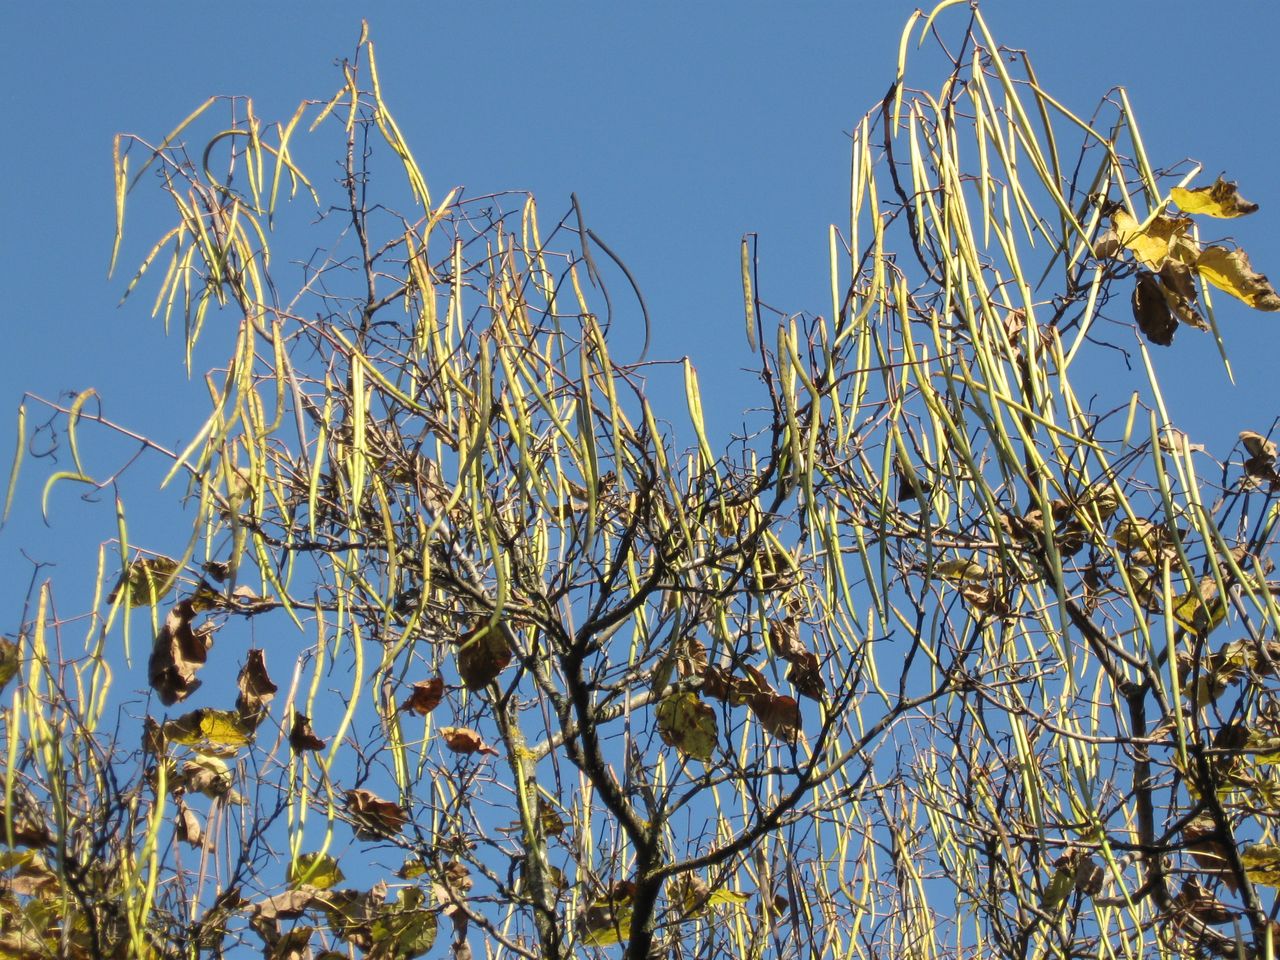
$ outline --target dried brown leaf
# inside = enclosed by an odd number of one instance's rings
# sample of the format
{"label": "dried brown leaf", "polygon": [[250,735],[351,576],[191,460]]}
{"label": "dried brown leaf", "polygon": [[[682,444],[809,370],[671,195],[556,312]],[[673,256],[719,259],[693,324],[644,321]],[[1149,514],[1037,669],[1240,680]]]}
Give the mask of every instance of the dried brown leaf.
{"label": "dried brown leaf", "polygon": [[425,716],[431,713],[442,702],[444,690],[444,682],[442,677],[438,676],[428,680],[414,683],[410,696],[400,705],[400,710],[404,712],[412,712],[420,716]]}
{"label": "dried brown leaf", "polygon": [[408,821],[408,814],[399,804],[381,799],[371,792],[364,790],[351,790],[346,793],[347,808],[353,820],[356,837],[363,840],[373,840],[382,839],[399,834]]}
{"label": "dried brown leaf", "polygon": [[439,727],[439,733],[449,749],[456,753],[468,754],[477,753],[498,756],[498,751],[484,741],[478,732],[470,728],[446,726]]}
{"label": "dried brown leaf", "polygon": [[470,690],[482,689],[495,680],[511,662],[513,643],[508,629],[504,623],[491,624],[486,620],[458,639],[457,661],[459,674],[465,686]]}
{"label": "dried brown leaf", "polygon": [[326,742],[316,736],[312,728],[310,718],[307,716],[295,711],[293,723],[289,738],[290,747],[295,753],[305,751],[317,751],[325,749]]}
{"label": "dried brown leaf", "polygon": [[154,642],[148,669],[149,683],[156,691],[164,705],[171,706],[187,697],[202,684],[196,677],[196,673],[207,661],[208,650],[212,645],[212,630],[208,628],[192,629],[192,621],[196,613],[190,600],[181,600],[171,608]]}
{"label": "dried brown leaf", "polygon": [[270,702],[278,691],[277,685],[271,681],[266,668],[264,650],[255,648],[248,651],[246,662],[238,676],[239,694],[236,703],[236,710],[250,727],[256,728],[266,716]]}

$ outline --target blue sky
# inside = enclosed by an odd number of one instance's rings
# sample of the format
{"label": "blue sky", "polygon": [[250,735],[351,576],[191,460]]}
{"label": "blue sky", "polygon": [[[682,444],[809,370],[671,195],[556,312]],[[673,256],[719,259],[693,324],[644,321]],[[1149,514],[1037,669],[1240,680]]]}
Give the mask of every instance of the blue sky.
{"label": "blue sky", "polygon": [[[8,290],[0,371],[0,470],[14,447],[14,413],[24,390],[55,398],[62,390],[97,388],[110,417],[179,447],[203,420],[202,388],[182,375],[180,337],[163,338],[146,293],[116,308],[133,266],[154,238],[134,217],[116,278],[106,279],[113,225],[110,141],[119,130],[157,139],[211,93],[253,95],[262,118],[288,118],[300,99],[328,97],[339,84],[333,60],[351,54],[365,16],[377,49],[384,91],[437,196],[462,183],[472,195],[507,189],[531,190],[549,219],[563,212],[576,191],[593,229],[625,259],[643,289],[655,322],[651,357],[690,356],[698,367],[713,423],[726,430],[749,397],[738,269],[739,239],[758,233],[763,298],[783,311],[825,312],[828,299],[827,228],[847,221],[848,131],[889,86],[909,2],[588,2],[228,3],[196,6],[157,2],[2,4],[0,30],[11,39],[0,66],[9,148],[0,152],[1,208],[8,226],[0,236],[0,270]],[[1164,166],[1192,156],[1206,166],[1200,184],[1223,172],[1263,209],[1254,218],[1224,227],[1248,249],[1256,267],[1280,282],[1279,80],[1274,67],[1280,7],[1261,2],[1136,2],[991,0],[982,5],[997,40],[1029,50],[1044,86],[1084,115],[1116,83],[1128,87],[1151,158]],[[1195,441],[1224,456],[1240,429],[1266,430],[1277,414],[1275,316],[1252,311],[1217,298],[1238,385],[1227,384],[1211,340],[1187,331],[1157,356],[1174,416]],[[49,529],[37,517],[47,462],[27,459],[12,521],[0,535],[0,633],[14,632],[31,570],[20,554],[57,563],[59,613],[84,610],[97,545],[116,534],[111,504],[82,505],[68,486],[54,492]],[[133,542],[176,553],[186,529],[170,527],[173,495],[149,492],[144,470],[130,487]],[[944,15],[940,28],[958,34],[965,14],[960,7]],[[677,394],[658,404],[677,419],[685,401]],[[142,687],[142,665],[125,684]]]}
{"label": "blue sky", "polygon": [[[642,286],[655,320],[653,356],[692,356],[717,414],[730,423],[745,391],[737,242],[746,231],[759,233],[764,299],[784,310],[822,312],[827,301],[826,226],[846,221],[848,131],[891,80],[901,28],[913,5],[904,2],[488,3],[223,3],[212,9],[165,3],[5,4],[0,25],[11,40],[0,67],[10,146],[0,157],[5,220],[0,261],[9,292],[0,373],[0,452],[13,449],[15,409],[24,389],[55,397],[62,389],[98,388],[112,417],[177,444],[200,422],[199,388],[180,374],[180,340],[162,338],[144,296],[115,307],[131,267],[151,237],[134,229],[124,250],[122,276],[105,279],[112,232],[111,137],[122,129],[157,138],[211,93],[252,94],[263,118],[287,117],[301,98],[328,96],[338,85],[333,61],[353,50],[362,16],[369,20],[387,96],[437,195],[460,183],[472,194],[511,188],[532,190],[549,216],[560,213],[576,190],[595,230],[624,257]],[[1278,139],[1280,88],[1272,66],[1280,13],[1270,3],[1242,2],[1215,5],[1081,0],[1068,5],[995,0],[982,7],[999,41],[1030,50],[1043,84],[1084,112],[1114,83],[1128,87],[1151,155],[1160,164],[1194,156],[1206,165],[1202,183],[1225,171],[1263,211],[1233,230],[1262,271],[1280,276]],[[1161,356],[1172,406],[1194,438],[1224,454],[1239,429],[1266,429],[1275,413],[1273,317],[1228,304],[1221,314],[1239,385],[1228,389],[1209,338],[1185,335]],[[46,465],[29,459],[0,552],[11,574],[1,589],[12,631],[28,574],[16,551],[67,564],[115,533],[111,509],[84,508],[68,490],[54,493],[51,530],[34,517]],[[132,504],[138,542],[153,534],[145,500]],[[943,16],[943,29],[960,30],[965,13],[959,7]],[[64,582],[62,603],[79,608],[88,600]]]}

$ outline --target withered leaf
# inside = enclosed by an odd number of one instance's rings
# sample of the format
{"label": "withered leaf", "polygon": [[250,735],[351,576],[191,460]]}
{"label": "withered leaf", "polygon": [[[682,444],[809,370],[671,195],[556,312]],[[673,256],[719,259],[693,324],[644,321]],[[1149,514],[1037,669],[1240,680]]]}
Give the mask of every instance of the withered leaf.
{"label": "withered leaf", "polygon": [[1212,185],[1193,189],[1174,187],[1171,191],[1171,197],[1181,210],[1187,213],[1204,215],[1221,218],[1234,218],[1250,214],[1258,210],[1258,204],[1246,200],[1239,195],[1237,183],[1219,177]]}
{"label": "withered leaf", "polygon": [[595,900],[578,916],[578,932],[581,943],[585,946],[605,946],[621,942],[629,933],[634,912],[634,884],[616,884],[608,897]]}
{"label": "withered leaf", "polygon": [[1280,472],[1276,471],[1277,444],[1252,431],[1244,431],[1239,434],[1239,438],[1249,455],[1242,466],[1248,476],[1274,484],[1280,484]]}
{"label": "withered leaf", "polygon": [[472,889],[473,881],[466,865],[458,861],[449,861],[442,866],[438,876],[438,880],[432,883],[432,894],[436,901],[442,908],[442,914],[451,917],[460,912],[460,906],[465,902],[468,892]]}
{"label": "withered leaf", "polygon": [[305,751],[317,751],[325,749],[326,741],[322,740],[315,735],[309,717],[295,710],[293,723],[289,738],[290,747],[295,753]]}
{"label": "withered leaf", "polygon": [[315,897],[315,891],[306,889],[290,890],[254,904],[253,914],[267,920],[300,918]]}
{"label": "withered leaf", "polygon": [[752,698],[749,705],[751,710],[770,734],[793,745],[798,739],[800,731],[800,715],[798,702],[790,696],[771,694],[759,694]]}
{"label": "withered leaf", "polygon": [[729,702],[734,695],[739,680],[715,665],[707,665],[703,671],[703,681],[702,692],[707,696],[723,702]]}
{"label": "withered leaf", "polygon": [[656,711],[658,732],[664,742],[687,755],[706,761],[711,759],[718,736],[718,725],[714,710],[689,691],[670,695],[661,700]]}
{"label": "withered leaf", "polygon": [[1183,881],[1180,892],[1173,900],[1175,923],[1179,914],[1186,913],[1207,924],[1218,924],[1227,923],[1239,916],[1238,912],[1232,910],[1215,897],[1195,877]]}
{"label": "withered leaf", "polygon": [[793,617],[788,617],[784,619],[773,619],[768,622],[767,635],[770,647],[774,654],[786,660],[791,661],[807,652],[800,639],[799,622]]}
{"label": "withered leaf", "polygon": [[197,848],[201,847],[204,841],[203,830],[197,814],[189,808],[183,800],[179,799],[177,803],[177,815],[175,823],[175,833],[178,840]]}
{"label": "withered leaf", "polygon": [[768,680],[760,670],[753,666],[744,664],[742,668],[746,676],[738,682],[740,702],[749,703],[758,696],[773,696],[776,692]]}
{"label": "withered leaf", "polygon": [[165,723],[160,730],[166,740],[193,747],[210,746],[216,753],[219,748],[237,748],[247,744],[253,739],[253,728],[246,724],[241,714],[235,711],[226,711],[207,708],[200,708]]}
{"label": "withered leaf", "polygon": [[310,888],[320,890],[326,890],[343,881],[345,877],[335,858],[327,854],[316,852],[300,854],[289,867],[287,878],[291,888]]}
{"label": "withered leaf", "polygon": [[1242,431],[1239,435],[1239,440],[1245,447],[1251,458],[1264,458],[1274,461],[1278,454],[1276,444],[1257,433],[1250,431]]}
{"label": "withered leaf", "polygon": [[4,690],[10,680],[17,674],[21,660],[17,643],[0,637],[0,691]]}
{"label": "withered leaf", "polygon": [[176,792],[180,790],[199,793],[214,799],[225,798],[230,802],[236,802],[237,798],[232,789],[233,775],[226,763],[215,757],[198,757],[184,764],[181,771],[171,784],[171,788]]}
{"label": "withered leaf", "polygon": [[415,683],[410,695],[400,706],[401,711],[412,712],[422,716],[429,714],[442,702],[444,690],[444,682],[442,677],[437,676],[432,679]]}
{"label": "withered leaf", "polygon": [[806,650],[803,655],[792,660],[787,673],[787,679],[802,696],[821,702],[825,695],[827,688],[821,673],[820,664],[816,654]]}
{"label": "withered leaf", "polygon": [[789,617],[784,620],[770,620],[768,628],[769,643],[775,654],[790,663],[787,678],[801,695],[821,702],[826,691],[826,685],[821,673],[820,661],[815,653],[805,648],[800,640],[798,623],[795,618]]}
{"label": "withered leaf", "polygon": [[120,580],[108,595],[108,602],[114,604],[122,591],[127,591],[128,602],[134,606],[147,606],[158,602],[172,587],[172,580],[180,568],[177,561],[164,555],[134,559],[122,574]]}
{"label": "withered leaf", "polygon": [[1179,248],[1186,243],[1185,236],[1193,222],[1189,217],[1157,216],[1143,227],[1135,218],[1122,208],[1118,208],[1111,216],[1116,236],[1119,242],[1130,250],[1141,264],[1151,270],[1159,272],[1169,257],[1179,252]]}
{"label": "withered leaf", "polygon": [[209,561],[202,564],[201,569],[212,579],[220,583],[225,582],[230,575],[231,571],[231,567],[229,563],[217,561]]}
{"label": "withered leaf", "polygon": [[1280,888],[1280,846],[1264,843],[1253,843],[1240,851],[1240,861],[1249,879],[1256,884],[1261,884],[1275,888]]}
{"label": "withered leaf", "polygon": [[21,788],[15,789],[12,796],[13,809],[9,810],[5,805],[5,781],[0,777],[0,841],[5,838],[5,825],[11,822],[14,841],[18,845],[39,848],[52,845],[56,840],[45,821],[45,815],[40,805],[35,798]]}
{"label": "withered leaf", "polygon": [[171,608],[155,640],[149,662],[148,675],[150,684],[156,691],[164,705],[170,706],[186,698],[202,683],[196,679],[196,672],[206,663],[208,651],[212,644],[212,630],[205,628],[194,630],[191,623],[196,614],[190,600],[181,600]]}
{"label": "withered leaf", "polygon": [[1198,293],[1191,267],[1180,260],[1170,259],[1159,272],[1160,289],[1175,317],[1181,322],[1201,330],[1208,330],[1209,326],[1199,311]]}
{"label": "withered leaf", "polygon": [[238,676],[239,695],[236,702],[236,709],[247,725],[255,729],[266,716],[268,706],[278,689],[267,673],[264,650],[255,648],[249,650],[245,664]]}
{"label": "withered leaf", "polygon": [[1204,249],[1196,259],[1196,269],[1207,282],[1241,300],[1253,308],[1265,311],[1280,311],[1280,296],[1265,275],[1254,270],[1246,253],[1240,248],[1232,250],[1218,244]]}
{"label": "withered leaf", "polygon": [[484,741],[479,733],[471,728],[445,726],[439,728],[440,735],[444,740],[448,748],[454,752],[466,754],[477,753],[498,756],[498,751]]}
{"label": "withered leaf", "polygon": [[1229,848],[1218,839],[1218,830],[1212,817],[1208,815],[1201,815],[1188,822],[1182,830],[1186,849],[1201,868],[1220,877],[1232,892],[1238,892],[1238,885],[1233,871],[1230,867]]}
{"label": "withered leaf", "polygon": [[1132,311],[1139,328],[1150,342],[1160,345],[1171,345],[1178,323],[1155,276],[1148,272],[1142,272],[1138,278],[1132,298]]}
{"label": "withered leaf", "polygon": [[348,791],[346,795],[347,809],[352,818],[356,837],[363,840],[375,840],[382,839],[399,834],[409,819],[407,813],[399,804],[381,799],[371,792],[362,789]]}
{"label": "withered leaf", "polygon": [[501,622],[491,625],[488,621],[484,621],[475,628],[458,639],[457,661],[459,674],[465,686],[471,690],[482,689],[495,680],[511,662],[513,644],[508,628]]}

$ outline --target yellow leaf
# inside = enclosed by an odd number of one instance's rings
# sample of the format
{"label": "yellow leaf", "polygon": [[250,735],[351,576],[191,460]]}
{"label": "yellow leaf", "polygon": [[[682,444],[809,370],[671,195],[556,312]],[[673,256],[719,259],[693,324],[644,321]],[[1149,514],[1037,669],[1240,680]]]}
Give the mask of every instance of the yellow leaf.
{"label": "yellow leaf", "polygon": [[402,879],[411,880],[421,876],[426,873],[426,867],[422,860],[415,858],[408,858],[404,862],[396,875]]}
{"label": "yellow leaf", "polygon": [[706,902],[710,905],[718,905],[741,906],[747,903],[750,898],[748,894],[741,893],[722,888],[712,893]]}
{"label": "yellow leaf", "polygon": [[4,689],[8,682],[18,671],[21,661],[20,652],[17,644],[8,640],[0,638],[0,692]]}
{"label": "yellow leaf", "polygon": [[164,724],[163,731],[166,740],[193,747],[206,742],[216,747],[237,747],[247,745],[253,737],[253,731],[246,726],[242,718],[237,712],[200,708]]}
{"label": "yellow leaf", "polygon": [[579,917],[580,942],[586,946],[605,946],[619,943],[625,935],[629,934],[634,911],[634,903],[624,895],[614,895],[609,898],[596,900]]}
{"label": "yellow leaf", "polygon": [[304,885],[321,890],[329,889],[344,880],[345,876],[334,858],[326,854],[316,853],[301,854],[291,865],[288,874],[289,886],[295,889]]}
{"label": "yellow leaf", "polygon": [[1247,847],[1240,852],[1240,860],[1246,874],[1252,882],[1280,889],[1280,846],[1270,844],[1258,843]]}
{"label": "yellow leaf", "polygon": [[952,581],[978,580],[986,579],[989,575],[987,566],[974,560],[954,559],[939,561],[933,567],[933,575]]}
{"label": "yellow leaf", "polygon": [[178,561],[165,556],[156,556],[149,558],[140,558],[131,562],[117,585],[108,596],[108,603],[114,603],[121,589],[127,590],[130,604],[134,606],[142,606],[154,604],[167,592],[166,585],[173,586],[169,582],[179,569]]}
{"label": "yellow leaf", "polygon": [[1241,300],[1253,308],[1266,311],[1280,310],[1280,296],[1265,275],[1254,271],[1245,252],[1237,247],[1234,251],[1217,244],[1206,248],[1200,253],[1195,263],[1196,268],[1205,281]]}
{"label": "yellow leaf", "polygon": [[1254,213],[1258,208],[1258,204],[1246,200],[1239,195],[1237,184],[1219,177],[1211,186],[1188,190],[1180,187],[1172,188],[1171,195],[1173,200],[1183,212],[1222,218],[1232,218]]}
{"label": "yellow leaf", "polygon": [[1111,215],[1117,238],[1121,244],[1130,250],[1141,263],[1156,272],[1160,271],[1169,257],[1173,255],[1179,246],[1185,242],[1184,237],[1192,222],[1189,218],[1181,217],[1158,216],[1144,228],[1133,216],[1123,209],[1118,209]]}
{"label": "yellow leaf", "polygon": [[1046,887],[1041,902],[1041,908],[1048,911],[1057,910],[1065,901],[1073,889],[1075,884],[1074,869],[1068,864],[1057,868],[1049,883]]}
{"label": "yellow leaf", "polygon": [[1185,630],[1197,635],[1207,634],[1221,624],[1226,615],[1226,607],[1220,598],[1207,599],[1202,598],[1199,592],[1182,594],[1173,598],[1170,611],[1176,623]]}
{"label": "yellow leaf", "polygon": [[718,725],[714,710],[691,692],[672,694],[661,701],[656,711],[659,733],[664,742],[685,754],[704,761],[710,761],[718,736]]}

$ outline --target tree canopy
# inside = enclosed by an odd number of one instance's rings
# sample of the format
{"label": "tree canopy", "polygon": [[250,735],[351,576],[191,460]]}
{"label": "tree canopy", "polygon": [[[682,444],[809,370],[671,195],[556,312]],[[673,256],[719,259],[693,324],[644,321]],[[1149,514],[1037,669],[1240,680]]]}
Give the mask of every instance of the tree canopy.
{"label": "tree canopy", "polygon": [[[950,1],[906,24],[896,78],[853,131],[849,219],[830,231],[831,299],[816,312],[778,313],[761,293],[752,237],[741,243],[743,317],[760,384],[732,438],[710,428],[693,358],[652,359],[637,345],[650,320],[621,248],[594,233],[577,198],[550,216],[528,195],[434,194],[380,88],[373,41],[363,36],[334,93],[270,122],[246,98],[210,98],[161,139],[122,134],[115,144],[117,251],[128,219],[168,217],[126,289],[183,332],[187,369],[202,372],[209,410],[179,450],[112,422],[91,390],[66,403],[28,398],[66,439],[72,462],[46,477],[46,510],[65,487],[114,492],[118,470],[81,454],[87,431],[166,465],[165,491],[192,523],[166,543],[133,543],[121,497],[87,618],[60,616],[50,581],[36,582],[18,636],[0,642],[4,763],[0,849],[0,957],[385,957],[763,957],[1272,955],[1280,871],[1280,609],[1275,598],[1277,455],[1270,421],[1226,424],[1236,446],[1207,451],[1170,422],[1157,376],[1160,351],[1218,333],[1223,302],[1280,310],[1280,297],[1223,226],[1256,210],[1232,182],[1148,157],[1123,89],[1082,118],[1041,87],[1027,55],[998,46],[978,11]],[[338,159],[335,179],[303,155]]]}

